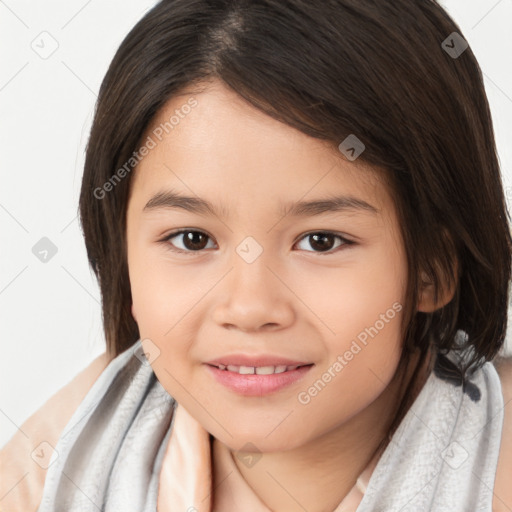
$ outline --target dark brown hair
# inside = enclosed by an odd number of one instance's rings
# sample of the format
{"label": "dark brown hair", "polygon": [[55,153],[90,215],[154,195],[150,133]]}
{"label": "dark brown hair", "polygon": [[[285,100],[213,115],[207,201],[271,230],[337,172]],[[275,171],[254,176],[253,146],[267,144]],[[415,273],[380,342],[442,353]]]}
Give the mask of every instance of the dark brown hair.
{"label": "dark brown hair", "polygon": [[[131,297],[126,254],[126,212],[131,172],[100,198],[97,192],[132,156],[156,113],[175,94],[218,78],[261,111],[311,136],[337,144],[353,133],[366,145],[358,161],[387,170],[399,217],[408,263],[408,286],[403,318],[403,352],[396,375],[403,375],[414,349],[422,352],[416,371],[424,361],[429,347],[440,355],[456,347],[455,334],[459,329],[465,333],[460,349],[470,356],[461,367],[462,378],[496,356],[505,339],[512,245],[490,111],[479,66],[470,47],[455,57],[441,45],[454,32],[463,33],[438,3],[432,0],[321,0],[162,0],[141,19],[122,42],[101,85],[87,150],[79,207],[89,262],[100,283],[105,334],[109,353],[116,356],[139,340],[139,331],[131,313]],[[451,283],[457,284],[452,301],[432,314],[416,312],[422,277],[440,291]],[[388,432],[393,433],[409,406],[414,382],[412,377]]]}

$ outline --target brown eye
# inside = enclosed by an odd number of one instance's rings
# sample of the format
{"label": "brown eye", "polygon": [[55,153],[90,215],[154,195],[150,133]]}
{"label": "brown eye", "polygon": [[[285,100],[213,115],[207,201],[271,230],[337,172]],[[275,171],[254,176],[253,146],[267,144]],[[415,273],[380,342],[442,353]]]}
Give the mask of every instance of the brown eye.
{"label": "brown eye", "polygon": [[[190,254],[201,251],[207,248],[208,241],[212,237],[201,231],[189,229],[183,230],[169,234],[163,241],[170,246],[170,249],[175,252]],[[352,245],[353,242],[337,234],[330,232],[315,232],[304,235],[300,241],[305,240],[309,240],[309,246],[314,250],[303,249],[309,252],[328,253],[335,252],[336,249],[342,246]],[[176,241],[171,242],[174,238]],[[336,240],[340,241],[337,244]]]}
{"label": "brown eye", "polygon": [[[210,237],[201,231],[191,230],[183,230],[178,232],[172,233],[164,239],[166,241],[170,243],[177,252],[196,252],[206,248],[207,242]],[[181,241],[176,244],[169,241],[176,238],[178,242],[181,238]]]}
{"label": "brown eye", "polygon": [[[317,232],[313,233],[310,233],[304,236],[301,240],[309,240],[309,246],[314,250],[308,252],[329,252],[327,251],[335,252],[332,250],[341,246],[348,245],[352,244],[352,242],[337,234],[329,232]],[[336,239],[342,241],[336,245]]]}

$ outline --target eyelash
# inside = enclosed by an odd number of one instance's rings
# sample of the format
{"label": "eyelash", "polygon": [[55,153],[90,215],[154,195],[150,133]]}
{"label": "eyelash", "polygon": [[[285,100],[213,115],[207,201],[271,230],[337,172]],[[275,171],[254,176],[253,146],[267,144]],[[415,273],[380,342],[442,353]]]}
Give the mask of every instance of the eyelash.
{"label": "eyelash", "polygon": [[[354,242],[337,233],[329,231],[312,231],[305,234],[294,243],[297,243],[305,238],[317,234],[328,235],[332,235],[343,242],[339,246],[327,251],[305,251],[308,252],[312,252],[321,255],[327,255],[332,254],[341,248],[356,244]],[[199,253],[204,251],[204,249],[194,251],[192,250],[184,250],[176,248],[169,243],[171,239],[179,235],[186,233],[200,233],[206,235],[211,240],[212,238],[206,233],[200,230],[188,229],[181,229],[167,235],[161,242],[167,245],[169,249],[173,252],[189,255]]]}

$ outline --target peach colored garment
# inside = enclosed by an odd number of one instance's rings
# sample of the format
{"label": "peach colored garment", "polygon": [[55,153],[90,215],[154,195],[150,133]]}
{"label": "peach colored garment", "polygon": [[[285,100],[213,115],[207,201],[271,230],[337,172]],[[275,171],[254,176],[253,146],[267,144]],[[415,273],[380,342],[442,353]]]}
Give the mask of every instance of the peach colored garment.
{"label": "peach colored garment", "polygon": [[[181,405],[176,408],[173,430],[162,464],[157,508],[158,512],[166,512],[170,510],[188,510],[200,512],[213,512],[212,475],[215,470],[216,481],[221,482],[215,489],[215,509],[224,512],[237,512],[244,509],[253,512],[270,512],[270,510],[257,496],[244,479],[233,460],[231,452],[225,445],[216,439],[212,441],[209,434]],[[358,478],[356,483],[346,496],[333,512],[355,512],[363,496],[372,472],[378,461],[377,455],[368,465]],[[212,454],[214,460],[219,462],[218,467],[212,467]]]}
{"label": "peach colored garment", "polygon": [[[97,357],[65,386],[60,389],[54,394],[18,428],[16,432],[0,450],[0,512],[36,512],[40,502],[47,471],[47,464],[50,459],[51,453],[70,418],[82,401],[95,381],[108,365],[112,358],[106,352]],[[37,463],[39,457],[41,464]]]}

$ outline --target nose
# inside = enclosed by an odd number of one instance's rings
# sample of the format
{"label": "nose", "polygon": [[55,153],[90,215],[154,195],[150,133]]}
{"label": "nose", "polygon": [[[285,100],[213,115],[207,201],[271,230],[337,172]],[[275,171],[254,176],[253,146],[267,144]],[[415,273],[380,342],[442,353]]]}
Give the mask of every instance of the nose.
{"label": "nose", "polygon": [[237,254],[233,257],[231,270],[223,280],[222,285],[218,287],[218,298],[213,314],[213,318],[218,325],[230,329],[237,329],[244,332],[255,332],[261,330],[276,330],[287,327],[292,324],[295,318],[295,312],[293,304],[293,294],[285,284],[286,280],[280,273],[277,266],[272,264],[264,250],[261,255],[250,263],[246,261]]}

